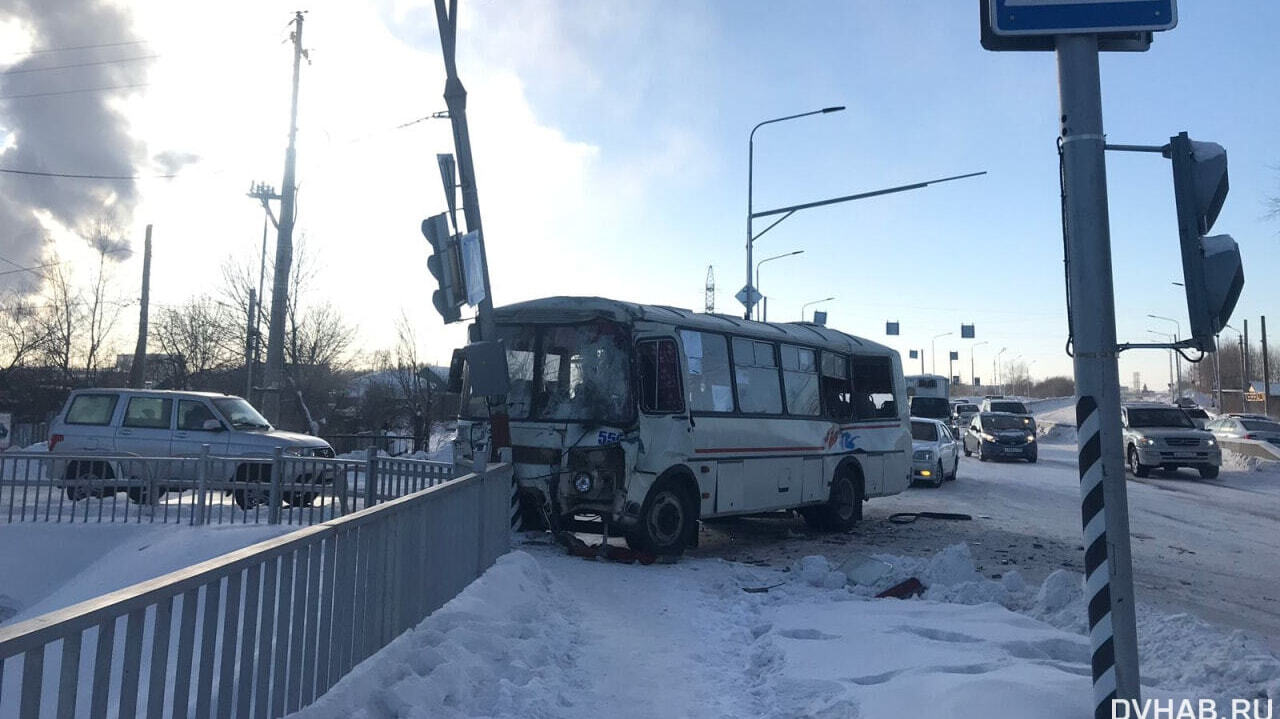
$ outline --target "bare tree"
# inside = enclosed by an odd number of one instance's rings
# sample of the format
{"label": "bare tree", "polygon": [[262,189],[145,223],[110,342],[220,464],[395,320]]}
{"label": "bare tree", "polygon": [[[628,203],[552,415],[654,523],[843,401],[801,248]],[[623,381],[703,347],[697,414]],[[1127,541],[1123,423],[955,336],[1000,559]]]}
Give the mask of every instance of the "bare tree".
{"label": "bare tree", "polygon": [[201,296],[190,299],[181,305],[162,309],[154,324],[153,335],[173,368],[175,388],[182,389],[200,388],[191,386],[193,381],[198,385],[200,378],[210,371],[221,369],[236,362],[240,355],[229,328],[240,323],[228,320],[229,310],[211,297]]}
{"label": "bare tree", "polygon": [[0,298],[0,375],[6,375],[14,369],[25,365],[44,351],[49,334],[49,326],[42,321],[37,308],[27,296],[12,292]]}
{"label": "bare tree", "polygon": [[415,329],[406,312],[402,309],[400,316],[396,321],[397,343],[395,349],[395,368],[394,377],[405,404],[405,413],[412,426],[415,451],[426,449],[427,429],[430,425],[431,416],[432,392],[431,384],[424,379],[423,373],[429,370],[419,359],[417,339]]}
{"label": "bare tree", "polygon": [[43,363],[58,370],[63,387],[71,387],[74,383],[72,369],[76,354],[76,347],[80,339],[80,329],[83,323],[84,304],[72,281],[68,265],[60,262],[55,253],[46,264],[50,267],[45,273],[44,304],[40,318],[41,330],[46,339],[43,348]]}
{"label": "bare tree", "polygon": [[100,368],[101,355],[110,353],[104,351],[124,304],[119,297],[111,295],[113,274],[107,262],[117,262],[128,257],[131,253],[128,241],[118,238],[114,226],[106,220],[100,220],[88,242],[97,254],[97,263],[91,279],[86,299],[88,324],[87,343],[85,350],[85,367],[92,378]]}

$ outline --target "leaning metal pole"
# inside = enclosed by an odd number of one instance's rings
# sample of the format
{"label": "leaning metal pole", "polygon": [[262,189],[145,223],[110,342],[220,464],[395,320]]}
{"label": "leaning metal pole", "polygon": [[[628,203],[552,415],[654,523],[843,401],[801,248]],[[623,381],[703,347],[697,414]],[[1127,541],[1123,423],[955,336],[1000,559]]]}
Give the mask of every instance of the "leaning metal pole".
{"label": "leaning metal pole", "polygon": [[1070,35],[1056,37],[1060,89],[1066,238],[1077,400],[1077,415],[1088,616],[1091,643],[1095,718],[1111,717],[1112,699],[1138,700],[1140,691],[1131,557],[1120,416],[1118,361],[1105,168],[1098,44],[1097,35]]}

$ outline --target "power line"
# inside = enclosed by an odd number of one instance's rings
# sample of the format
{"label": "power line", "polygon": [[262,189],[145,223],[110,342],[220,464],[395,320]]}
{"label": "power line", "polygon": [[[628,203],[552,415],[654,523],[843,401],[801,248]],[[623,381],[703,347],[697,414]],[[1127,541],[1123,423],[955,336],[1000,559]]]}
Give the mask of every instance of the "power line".
{"label": "power line", "polygon": [[6,53],[9,55],[31,55],[99,48],[131,46],[149,43],[145,40],[138,40],[136,41],[129,41],[66,47],[58,48],[50,48],[20,52]]}
{"label": "power line", "polygon": [[160,57],[159,53],[150,55],[132,57],[98,61],[69,64],[54,66],[34,68],[13,69],[0,71],[0,76],[14,75],[28,73],[105,65],[155,59]]}
{"label": "power line", "polygon": [[175,178],[177,174],[155,175],[135,175],[131,176],[66,173],[46,172],[14,169],[10,168],[0,168],[0,173],[14,174],[27,176],[48,177],[81,179],[114,180],[170,179]]}
{"label": "power line", "polygon": [[84,88],[72,90],[58,91],[12,95],[6,95],[0,96],[0,100],[42,97],[94,92],[99,92],[146,87],[151,83],[139,83],[135,84],[122,85],[94,88]]}

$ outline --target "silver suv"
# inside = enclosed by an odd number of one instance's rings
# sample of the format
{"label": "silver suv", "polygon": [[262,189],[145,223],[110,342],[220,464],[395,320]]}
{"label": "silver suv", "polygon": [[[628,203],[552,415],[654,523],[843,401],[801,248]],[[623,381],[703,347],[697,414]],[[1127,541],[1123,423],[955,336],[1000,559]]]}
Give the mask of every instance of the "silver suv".
{"label": "silver suv", "polygon": [[1199,429],[1181,408],[1173,405],[1157,403],[1135,403],[1122,406],[1123,437],[1128,468],[1136,477],[1147,477],[1153,468],[1173,470],[1183,467],[1196,469],[1202,478],[1209,479],[1218,477],[1222,458],[1219,446],[1211,433]]}
{"label": "silver suv", "polygon": [[[142,486],[118,490],[97,481],[119,477],[118,464],[107,461],[59,460],[56,455],[82,456],[199,457],[203,445],[209,445],[212,457],[271,457],[278,446],[289,456],[332,458],[335,452],[327,442],[317,437],[277,430],[242,397],[214,393],[123,389],[86,389],[73,391],[59,414],[51,421],[48,451],[55,456],[51,466],[52,476],[65,480],[86,480],[66,487],[67,497],[74,500],[126,491],[133,502],[145,503],[150,499]],[[227,472],[239,481],[262,481],[266,465],[245,463]],[[235,499],[241,506],[257,503],[256,493],[236,492]]]}

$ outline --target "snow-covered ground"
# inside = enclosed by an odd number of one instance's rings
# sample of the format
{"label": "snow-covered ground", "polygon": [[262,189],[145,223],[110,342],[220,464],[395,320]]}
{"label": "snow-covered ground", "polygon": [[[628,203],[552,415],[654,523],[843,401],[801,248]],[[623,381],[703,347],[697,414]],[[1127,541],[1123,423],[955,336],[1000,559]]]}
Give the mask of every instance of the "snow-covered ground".
{"label": "snow-covered ground", "polygon": [[0,625],[21,621],[150,579],[296,529],[285,525],[178,526],[158,524],[64,524],[33,522],[0,525]]}
{"label": "snow-covered ground", "polygon": [[[876,558],[892,567],[871,585],[851,585],[823,556],[806,557],[792,567],[766,569],[715,559],[689,559],[674,565],[630,566],[566,557],[553,545],[527,544],[508,555],[450,603],[355,670],[316,704],[296,715],[300,719],[368,719],[388,717],[914,717],[1054,719],[1090,715],[1089,645],[1084,635],[1080,575],[1060,570],[1035,587],[1013,572],[998,580],[983,579],[964,545],[952,546],[926,560],[881,555]],[[1214,699],[1280,695],[1280,662],[1257,643],[1184,616],[1143,614],[1146,697]],[[930,588],[921,600],[870,599],[874,593],[908,576],[919,576]]]}

